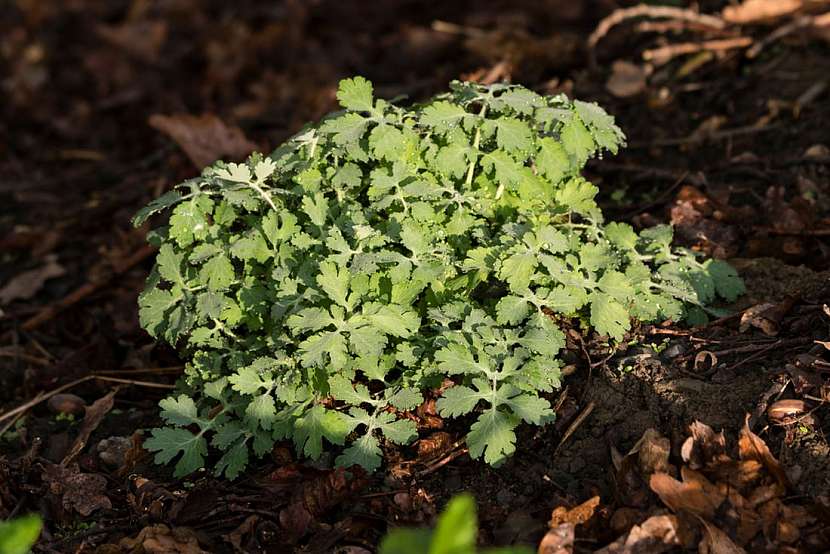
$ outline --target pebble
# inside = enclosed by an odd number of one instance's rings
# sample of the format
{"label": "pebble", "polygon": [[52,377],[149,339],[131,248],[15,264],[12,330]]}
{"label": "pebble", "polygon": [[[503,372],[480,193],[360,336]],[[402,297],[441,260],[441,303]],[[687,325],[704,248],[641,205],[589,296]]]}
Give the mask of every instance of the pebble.
{"label": "pebble", "polygon": [[85,411],[86,405],[83,399],[73,394],[58,394],[51,397],[48,401],[47,405],[50,411],[56,414],[75,415],[82,415]]}
{"label": "pebble", "polygon": [[124,465],[126,454],[132,446],[132,439],[128,437],[118,436],[112,436],[102,440],[98,444],[97,448],[99,457],[103,463],[110,467],[118,468]]}

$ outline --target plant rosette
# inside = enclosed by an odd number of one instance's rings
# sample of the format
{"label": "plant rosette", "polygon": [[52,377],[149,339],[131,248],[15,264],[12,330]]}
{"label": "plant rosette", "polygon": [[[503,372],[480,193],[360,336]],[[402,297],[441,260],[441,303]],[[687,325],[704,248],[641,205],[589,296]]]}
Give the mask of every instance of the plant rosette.
{"label": "plant rosette", "polygon": [[154,429],[145,444],[162,464],[176,459],[177,476],[203,468],[211,448],[222,453],[213,470],[233,479],[248,465],[250,455],[263,456],[279,440],[292,439],[299,454],[315,459],[325,450],[338,446],[337,465],[377,469],[382,462],[382,441],[405,445],[418,436],[415,422],[406,414],[423,402],[423,392],[453,379],[436,403],[442,417],[475,416],[465,438],[471,455],[495,466],[515,452],[518,424],[544,425],[555,416],[543,394],[560,387],[559,352],[565,341],[559,322],[565,317],[620,342],[634,320],[703,322],[716,296],[731,302],[744,288],[733,267],[672,246],[672,228],[663,225],[637,233],[627,223],[605,223],[595,199],[598,188],[579,174],[590,157],[609,151],[615,153],[625,138],[613,119],[596,104],[537,94],[520,86],[451,82],[450,91],[424,103],[406,107],[374,97],[371,83],[360,77],[341,81],[337,96],[343,109],[304,129],[267,157],[256,153],[242,164],[218,162],[149,204],[134,217],[137,226],[159,211],[169,213],[167,224],[150,232],[149,241],[160,249],[140,301],[140,322],[150,334],[176,347],[188,362],[179,394],[160,402],[167,427]]}

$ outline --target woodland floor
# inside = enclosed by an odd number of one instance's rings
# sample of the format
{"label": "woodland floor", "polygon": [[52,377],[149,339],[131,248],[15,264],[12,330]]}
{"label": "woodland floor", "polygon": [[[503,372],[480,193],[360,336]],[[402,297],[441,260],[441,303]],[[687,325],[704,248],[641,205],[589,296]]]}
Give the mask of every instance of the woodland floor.
{"label": "woodland floor", "polygon": [[[719,32],[703,23],[650,18],[621,22],[600,39],[591,65],[587,38],[601,19],[627,3],[612,0],[452,2],[283,1],[7,1],[0,15],[0,137],[0,415],[31,401],[31,409],[0,421],[0,518],[40,511],[46,522],[37,552],[371,552],[390,526],[428,524],[451,495],[467,489],[478,499],[482,545],[538,544],[551,524],[576,526],[576,541],[556,552],[587,552],[602,548],[654,513],[684,511],[647,487],[625,456],[649,428],[666,437],[672,464],[680,464],[681,447],[696,419],[724,433],[731,457],[746,419],[781,464],[764,463],[787,489],[774,513],[764,511],[756,539],[742,541],[740,524],[719,511],[708,519],[748,551],[818,552],[830,548],[830,245],[830,31],[801,26],[777,39],[773,34],[800,17],[793,14],[729,25]],[[516,455],[498,470],[469,459],[461,444],[462,426],[445,424],[425,404],[418,411],[422,440],[408,448],[387,448],[387,465],[373,476],[360,476],[331,471],[331,457],[311,465],[298,462],[286,444],[234,482],[221,482],[205,474],[179,481],[141,450],[141,431],[158,424],[157,403],[182,367],[174,352],[156,344],[138,326],[136,299],[153,260],[142,230],[128,223],[136,209],[217,157],[236,158],[255,147],[266,151],[334,107],[337,79],[360,73],[374,82],[379,96],[425,98],[456,78],[518,82],[545,93],[561,91],[598,102],[615,115],[630,144],[621,154],[589,165],[608,219],[626,220],[641,228],[660,222],[675,223],[679,243],[734,262],[749,290],[731,309],[735,314],[694,330],[669,323],[636,329],[629,348],[613,352],[599,338],[570,332],[565,356],[570,374],[553,400],[559,418],[549,428],[521,430]],[[709,46],[697,52],[643,63],[643,52],[664,46],[743,37],[745,44],[724,51]],[[66,405],[36,401],[39,395],[72,383]],[[585,518],[566,510],[598,496]],[[718,15],[724,3],[703,0],[699,11]],[[683,550],[658,542],[652,551]],[[793,521],[794,534],[775,521]]]}

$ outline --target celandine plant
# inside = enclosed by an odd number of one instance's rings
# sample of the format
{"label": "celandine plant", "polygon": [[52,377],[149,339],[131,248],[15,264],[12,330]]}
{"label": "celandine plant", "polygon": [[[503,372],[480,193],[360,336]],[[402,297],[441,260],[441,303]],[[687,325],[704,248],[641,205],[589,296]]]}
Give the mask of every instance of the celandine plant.
{"label": "celandine plant", "polygon": [[404,445],[416,438],[416,424],[405,414],[423,401],[422,392],[450,378],[457,384],[445,390],[436,405],[442,417],[477,416],[465,438],[471,455],[496,465],[514,452],[519,422],[543,425],[555,415],[541,394],[560,387],[558,354],[565,341],[558,320],[573,318],[616,341],[623,339],[631,320],[705,319],[704,306],[718,295],[731,301],[744,289],[734,270],[723,261],[701,261],[690,252],[671,248],[672,229],[664,226],[637,233],[625,223],[605,224],[594,198],[598,189],[579,175],[588,158],[605,150],[615,152],[625,138],[610,116],[595,104],[539,95],[520,86],[453,82],[449,91],[424,104],[404,108],[374,97],[371,83],[360,77],[341,81],[337,96],[343,109],[300,133],[267,157],[255,153],[243,164],[218,162],[150,204],[134,218],[138,226],[154,213],[171,209],[168,224],[152,232],[149,239],[160,247],[155,266],[139,301],[141,324],[153,335],[177,347],[188,361],[181,393],[160,403],[168,427],[153,430],[145,445],[164,464],[179,456],[175,471],[181,476],[203,467],[210,445],[224,453],[214,469],[232,479],[247,465],[251,451],[261,457],[277,440],[291,438],[300,454],[316,459],[330,445],[345,446],[335,463],[376,469],[382,461],[381,439]]}

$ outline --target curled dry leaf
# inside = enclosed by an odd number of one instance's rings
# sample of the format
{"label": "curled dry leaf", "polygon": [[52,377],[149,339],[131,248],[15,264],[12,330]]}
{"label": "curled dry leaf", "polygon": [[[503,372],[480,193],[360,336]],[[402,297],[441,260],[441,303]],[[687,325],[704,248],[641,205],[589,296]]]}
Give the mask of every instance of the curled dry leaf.
{"label": "curled dry leaf", "polygon": [[711,427],[699,421],[694,421],[689,428],[691,436],[686,439],[681,449],[681,457],[693,469],[700,469],[717,461],[723,461],[726,457],[726,442],[725,437],[722,431],[716,434]]}
{"label": "curled dry leaf", "polygon": [[575,526],[571,523],[562,523],[548,530],[540,543],[538,549],[538,554],[572,554],[575,538]]}
{"label": "curled dry leaf", "polygon": [[420,461],[427,461],[442,455],[448,452],[452,446],[453,442],[452,437],[449,433],[442,431],[438,431],[418,441],[417,445],[418,457]]}
{"label": "curled dry leaf", "polygon": [[638,455],[638,462],[641,473],[645,478],[656,472],[672,473],[674,469],[669,463],[669,458],[671,447],[669,439],[653,429],[649,428],[645,432],[634,448]]}
{"label": "curled dry leaf", "polygon": [[734,543],[727,534],[712,524],[706,521],[701,519],[704,530],[703,540],[699,546],[699,554],[746,554],[745,550]]}
{"label": "curled dry leaf", "polygon": [[66,273],[65,269],[61,265],[57,263],[54,257],[50,257],[45,265],[38,268],[23,272],[14,277],[3,286],[0,290],[0,305],[6,305],[16,300],[26,300],[31,298],[38,292],[39,292],[47,280],[62,276]]}
{"label": "curled dry leaf", "polygon": [[683,520],[674,515],[657,515],[649,518],[641,524],[633,526],[628,533],[622,536],[605,548],[595,551],[595,554],[632,554],[639,553],[658,554],[663,552],[672,551],[680,547],[688,547],[694,545],[695,531]]}
{"label": "curled dry leaf", "polygon": [[759,329],[765,334],[769,336],[776,336],[780,329],[780,324],[784,317],[790,310],[794,304],[794,298],[790,298],[779,303],[764,303],[755,305],[745,310],[741,316],[740,323],[740,331],[745,332],[752,327]]}
{"label": "curled dry leaf", "polygon": [[557,527],[564,523],[572,524],[573,526],[587,523],[594,515],[600,503],[600,496],[595,496],[575,507],[570,509],[560,506],[553,510],[549,524],[551,528]]}
{"label": "curled dry leaf", "polygon": [[101,474],[81,473],[77,464],[71,464],[67,466],[52,464],[44,466],[43,478],[49,487],[49,492],[60,499],[63,509],[68,511],[73,510],[85,517],[100,509],[112,509],[111,500],[104,494],[107,488],[107,478]]}
{"label": "curled dry leaf", "polygon": [[141,552],[145,554],[209,554],[201,548],[195,533],[187,528],[170,528],[163,523],[143,528],[135,538],[123,538],[118,545],[126,552]]}
{"label": "curled dry leaf", "polygon": [[232,545],[235,552],[244,552],[243,543],[246,537],[252,535],[255,531],[260,518],[258,515],[251,515],[242,522],[238,527],[228,534],[224,535],[224,539]]}
{"label": "curled dry leaf", "polygon": [[86,445],[92,432],[96,430],[103,419],[110,411],[114,404],[114,397],[117,391],[113,390],[105,396],[97,400],[90,406],[86,408],[84,418],[79,432],[72,446],[67,454],[64,458],[62,464],[65,465],[76,457],[83,449]]}
{"label": "curled dry leaf", "polygon": [[221,158],[227,157],[235,160],[243,158],[256,149],[257,145],[247,139],[241,129],[226,124],[213,114],[205,114],[198,116],[187,114],[163,115],[157,114],[150,117],[149,122],[151,126],[172,138],[184,151],[193,164],[200,169]]}
{"label": "curled dry leaf", "polygon": [[739,442],[739,451],[741,460],[745,460],[756,461],[763,465],[777,480],[782,485],[787,488],[790,488],[789,480],[784,470],[778,461],[772,454],[764,441],[750,430],[749,425],[750,415],[746,414],[745,423],[740,435]]}
{"label": "curled dry leaf", "polygon": [[703,477],[691,479],[686,483],[684,472],[684,482],[679,481],[665,473],[654,473],[649,480],[650,488],[657,494],[665,505],[675,512],[687,512],[702,517],[711,519],[723,500],[723,496],[714,493],[718,489],[709,483],[707,487],[702,484],[707,481]]}
{"label": "curled dry leaf", "polygon": [[325,473],[314,479],[304,482],[295,492],[289,505],[279,512],[280,524],[291,539],[295,540],[305,535],[309,527],[315,519],[344,500],[364,486],[366,482],[365,476],[358,467],[351,469],[351,477],[343,467]]}
{"label": "curled dry leaf", "polygon": [[784,399],[776,402],[769,407],[767,411],[767,416],[775,423],[783,423],[790,422],[807,411],[806,403],[802,400],[794,399]]}

